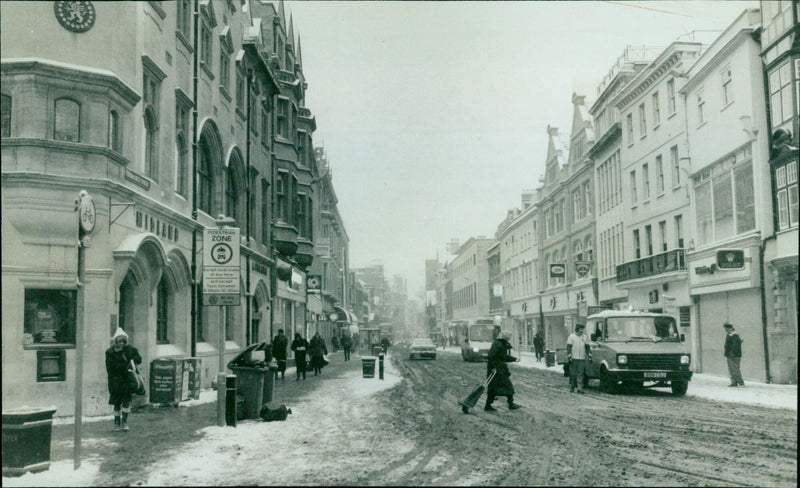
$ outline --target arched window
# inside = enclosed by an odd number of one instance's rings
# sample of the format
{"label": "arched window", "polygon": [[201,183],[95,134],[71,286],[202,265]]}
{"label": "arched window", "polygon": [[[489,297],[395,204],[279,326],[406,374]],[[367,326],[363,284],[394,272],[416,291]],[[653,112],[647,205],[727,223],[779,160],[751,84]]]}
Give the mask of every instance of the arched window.
{"label": "arched window", "polygon": [[574,247],[574,255],[575,261],[582,261],[584,256],[583,255],[583,246],[582,242],[579,240],[575,242]]}
{"label": "arched window", "polygon": [[8,95],[2,94],[1,113],[2,114],[0,127],[1,127],[0,135],[3,137],[10,137],[11,119],[12,98]]}
{"label": "arched window", "polygon": [[145,174],[154,181],[158,181],[158,157],[157,148],[158,130],[156,117],[154,112],[150,106],[145,111],[144,118],[145,140],[144,150],[145,164]]}
{"label": "arched window", "polygon": [[225,190],[225,214],[238,222],[240,220],[238,200],[238,196],[240,192],[237,175],[239,165],[236,160],[231,160],[228,168],[226,185]]}
{"label": "arched window", "polygon": [[64,98],[60,98],[55,101],[54,139],[61,141],[78,142],[80,135],[80,104],[72,99]]}
{"label": "arched window", "polygon": [[157,344],[164,344],[169,343],[168,332],[169,334],[169,289],[166,277],[162,276],[157,289]]}
{"label": "arched window", "polygon": [[109,110],[108,129],[108,135],[107,146],[113,150],[119,152],[121,148],[120,137],[121,137],[119,123],[119,114],[114,110]]}
{"label": "arched window", "polygon": [[213,193],[213,179],[211,151],[205,138],[201,138],[198,149],[198,204],[198,208],[208,214],[213,215],[212,211]]}
{"label": "arched window", "polygon": [[178,194],[184,197],[188,196],[187,188],[188,170],[188,149],[182,132],[179,132],[176,137],[176,185],[175,189]]}

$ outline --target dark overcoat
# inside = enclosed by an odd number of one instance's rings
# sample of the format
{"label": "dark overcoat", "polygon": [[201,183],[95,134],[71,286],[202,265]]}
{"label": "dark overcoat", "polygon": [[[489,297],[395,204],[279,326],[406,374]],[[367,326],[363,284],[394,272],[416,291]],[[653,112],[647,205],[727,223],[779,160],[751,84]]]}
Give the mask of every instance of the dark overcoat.
{"label": "dark overcoat", "polygon": [[279,371],[285,371],[286,367],[287,354],[288,340],[285,335],[277,335],[273,340],[272,345],[272,349],[273,357],[275,358],[278,365]]}
{"label": "dark overcoat", "polygon": [[309,344],[310,356],[310,364],[312,368],[321,368],[327,364],[323,356],[328,353],[324,339],[322,337],[314,336]]}
{"label": "dark overcoat", "polygon": [[106,368],[108,377],[109,405],[118,405],[131,401],[134,392],[129,381],[130,360],[133,360],[136,365],[142,364],[142,359],[137,349],[130,344],[126,344],[120,351],[116,351],[113,346],[106,350],[105,355]]}
{"label": "dark overcoat", "polygon": [[294,339],[291,345],[291,349],[295,352],[295,360],[296,364],[297,372],[301,373],[306,372],[306,352],[309,348],[309,344],[307,340],[302,338],[300,339]]}
{"label": "dark overcoat", "polygon": [[508,396],[513,395],[515,391],[510,379],[510,371],[506,363],[516,361],[516,358],[510,355],[511,346],[507,340],[498,338],[493,343],[488,354],[487,371],[487,377],[491,374],[492,370],[497,370],[497,374],[489,384],[487,388],[487,393],[496,396]]}

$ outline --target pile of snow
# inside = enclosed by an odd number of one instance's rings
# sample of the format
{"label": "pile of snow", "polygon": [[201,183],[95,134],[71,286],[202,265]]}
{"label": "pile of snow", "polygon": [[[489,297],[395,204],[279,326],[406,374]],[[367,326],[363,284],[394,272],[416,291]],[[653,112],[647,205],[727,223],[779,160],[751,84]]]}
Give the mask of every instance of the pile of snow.
{"label": "pile of snow", "polygon": [[75,470],[73,459],[50,463],[49,470],[38,473],[27,473],[19,477],[2,477],[2,486],[13,487],[70,486],[93,486],[93,482],[99,471],[99,461],[92,459],[82,459],[81,465],[79,469]]}
{"label": "pile of snow", "polygon": [[[386,360],[384,380],[362,378],[360,370],[348,372],[339,377],[326,377],[314,380],[322,382],[297,404],[287,405],[293,413],[283,422],[241,421],[236,428],[211,426],[200,430],[205,436],[199,441],[186,446],[174,455],[150,467],[144,485],[293,484],[323,485],[336,483],[337,479],[352,479],[354,472],[365,469],[376,448],[406,451],[414,446],[396,440],[391,447],[364,436],[363,427],[376,423],[374,435],[379,436],[379,418],[389,413],[382,412],[374,394],[397,385],[403,378]],[[317,477],[320,472],[326,473],[326,480]],[[316,478],[308,477],[317,472]]]}

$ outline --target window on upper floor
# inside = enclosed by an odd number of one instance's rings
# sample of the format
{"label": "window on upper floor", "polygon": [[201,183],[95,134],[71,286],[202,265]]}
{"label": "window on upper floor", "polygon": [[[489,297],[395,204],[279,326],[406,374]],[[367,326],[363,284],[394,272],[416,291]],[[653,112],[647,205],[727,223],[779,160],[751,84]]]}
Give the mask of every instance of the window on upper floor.
{"label": "window on upper floor", "polygon": [[705,123],[705,99],[703,91],[699,91],[696,96],[697,114],[697,122],[698,126]]}
{"label": "window on upper floor", "polygon": [[54,109],[55,116],[54,125],[54,132],[53,139],[61,141],[78,142],[80,138],[80,114],[81,108],[79,103],[74,100],[67,98],[60,98],[55,100]]}
{"label": "window on upper floor", "polygon": [[243,113],[246,109],[246,85],[245,78],[240,69],[236,69],[236,105],[237,109]]}
{"label": "window on upper floor", "polygon": [[229,93],[230,91],[230,54],[224,49],[220,49],[220,61],[219,74],[220,78],[219,82],[222,89]]}
{"label": "window on upper floor", "polygon": [[144,164],[145,174],[154,181],[158,181],[158,126],[155,111],[152,107],[146,107],[144,114],[144,133],[145,137],[144,144]]}
{"label": "window on upper floor", "polygon": [[645,243],[648,257],[653,255],[653,242],[652,225],[645,225]]}
{"label": "window on upper floor", "polygon": [[176,149],[175,160],[176,164],[175,169],[175,177],[176,181],[175,186],[175,192],[184,197],[188,197],[188,146],[183,132],[176,135]]}
{"label": "window on upper floor", "polygon": [[191,0],[178,0],[177,3],[176,28],[187,40],[190,39],[191,27],[192,5]]}
{"label": "window on upper floor", "polygon": [[676,246],[681,249],[684,248],[683,223],[682,225],[682,215],[676,215],[674,218],[675,233],[676,241]]}
{"label": "window on upper floor", "polygon": [[120,118],[118,112],[114,110],[109,111],[107,138],[107,147],[117,152],[120,152],[121,148]]}
{"label": "window on upper floor", "polygon": [[269,201],[270,197],[269,190],[269,182],[263,178],[261,180],[261,214],[258,220],[261,224],[261,242],[266,245],[269,243],[270,229]]}
{"label": "window on upper floor", "polygon": [[775,177],[777,194],[778,226],[779,230],[798,226],[798,191],[797,162],[793,161],[775,169]]}
{"label": "window on upper floor", "polygon": [[634,205],[638,202],[637,190],[636,171],[632,170],[630,173],[631,195],[632,204]]}
{"label": "window on upper floor", "polygon": [[649,169],[649,165],[646,163],[644,163],[642,169],[642,182],[643,196],[643,200],[646,201],[650,198],[650,188]]}
{"label": "window on upper floor", "polygon": [[270,120],[268,112],[266,106],[262,102],[261,111],[261,143],[265,148],[269,148],[269,124]]}
{"label": "window on upper floor", "polygon": [[12,98],[11,96],[2,93],[1,100],[2,100],[0,114],[1,112],[1,120],[0,124],[1,130],[0,135],[3,137],[10,137],[11,131],[11,120]]}
{"label": "window on upper floor", "polygon": [[770,97],[770,110],[772,129],[773,132],[788,122],[788,129],[792,130],[790,121],[795,114],[793,108],[792,77],[790,61],[788,59],[785,63],[770,72],[768,80]]}
{"label": "window on upper floor", "polygon": [[564,230],[564,219],[563,221],[564,213],[564,200],[562,199],[556,204],[555,209],[555,219],[556,233],[560,232]]}
{"label": "window on upper floor", "polygon": [[727,106],[729,103],[733,102],[732,81],[731,69],[729,65],[720,72],[721,79],[722,93],[722,103],[723,107]]}
{"label": "window on upper floor", "polygon": [[721,241],[755,229],[755,206],[752,162],[749,147],[741,150],[732,157],[728,157],[709,166],[694,177],[696,207],[697,245],[703,245]]}
{"label": "window on upper floor", "polygon": [[628,144],[630,145],[634,143],[633,121],[633,117],[631,113],[629,113],[626,117],[626,122],[627,134]]}
{"label": "window on upper floor", "polygon": [[661,121],[660,112],[659,95],[658,90],[652,94],[652,102],[653,122],[654,126],[658,126]]}
{"label": "window on upper floor", "polygon": [[580,221],[583,217],[583,200],[581,194],[581,188],[576,188],[573,192],[573,221],[576,222]]}
{"label": "window on upper floor", "polygon": [[633,229],[633,244],[634,258],[640,260],[641,256],[640,234],[638,229]]}
{"label": "window on upper floor", "polygon": [[213,42],[212,29],[204,21],[201,22],[200,37],[200,59],[201,63],[209,72],[212,68]]}
{"label": "window on upper floor", "polygon": [[276,193],[277,217],[284,222],[289,222],[288,188],[289,184],[289,175],[285,172],[279,172],[276,182]]}
{"label": "window on upper floor", "polygon": [[677,145],[670,147],[670,160],[672,171],[672,184],[673,188],[679,187],[681,183],[681,174],[680,161],[678,153],[678,149]]}
{"label": "window on upper floor", "polygon": [[277,135],[285,139],[289,140],[289,108],[290,100],[283,98],[278,98],[276,119],[277,129]]}
{"label": "window on upper floor", "polygon": [[666,230],[666,221],[664,220],[659,222],[659,236],[661,244],[661,252],[666,252],[668,248],[668,244]]}
{"label": "window on upper floor", "polygon": [[668,114],[671,115],[676,112],[676,97],[675,84],[674,79],[667,80],[667,88]]}
{"label": "window on upper floor", "polygon": [[656,172],[657,184],[657,194],[662,194],[664,191],[664,180],[663,163],[663,159],[661,155],[657,155],[655,159]]}
{"label": "window on upper floor", "polygon": [[639,119],[640,133],[640,137],[644,137],[647,133],[646,114],[645,104],[643,103],[639,105]]}
{"label": "window on upper floor", "polygon": [[143,120],[144,130],[144,144],[143,148],[144,160],[144,169],[145,175],[155,181],[158,181],[159,173],[159,128],[160,98],[161,76],[145,63],[143,77],[143,98],[144,116]]}
{"label": "window on upper floor", "polygon": [[214,188],[213,165],[212,154],[207,140],[202,136],[198,144],[198,161],[197,165],[198,179],[198,208],[209,215],[213,215]]}

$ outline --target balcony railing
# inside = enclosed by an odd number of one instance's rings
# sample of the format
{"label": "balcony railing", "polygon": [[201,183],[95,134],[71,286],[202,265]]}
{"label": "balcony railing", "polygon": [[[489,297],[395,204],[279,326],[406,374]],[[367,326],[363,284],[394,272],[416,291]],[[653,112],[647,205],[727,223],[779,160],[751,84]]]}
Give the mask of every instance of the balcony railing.
{"label": "balcony railing", "polygon": [[667,273],[686,270],[685,254],[684,249],[675,249],[637,260],[625,263],[616,267],[617,282],[621,282],[641,278]]}

